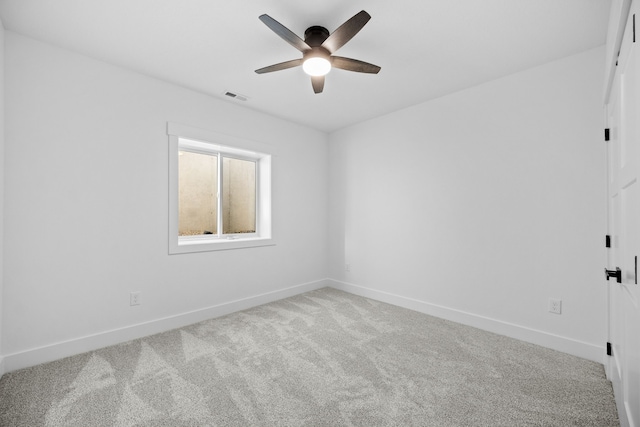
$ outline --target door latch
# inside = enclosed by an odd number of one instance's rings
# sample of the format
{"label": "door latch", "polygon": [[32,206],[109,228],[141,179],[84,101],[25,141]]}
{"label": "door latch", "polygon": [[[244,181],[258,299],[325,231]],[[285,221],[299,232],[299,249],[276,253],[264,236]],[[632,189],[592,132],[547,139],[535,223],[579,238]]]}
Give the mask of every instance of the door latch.
{"label": "door latch", "polygon": [[617,282],[618,283],[622,283],[622,272],[620,268],[618,267],[617,266],[615,270],[609,270],[605,268],[605,276],[607,281],[608,281],[610,277],[615,277]]}

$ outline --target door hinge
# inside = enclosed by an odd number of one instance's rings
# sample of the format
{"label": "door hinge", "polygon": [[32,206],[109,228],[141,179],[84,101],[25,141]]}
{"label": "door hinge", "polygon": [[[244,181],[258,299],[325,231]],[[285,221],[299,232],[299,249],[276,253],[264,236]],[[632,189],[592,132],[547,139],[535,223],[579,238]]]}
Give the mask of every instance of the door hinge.
{"label": "door hinge", "polygon": [[609,141],[610,139],[610,129],[605,127],[604,132],[605,141]]}
{"label": "door hinge", "polygon": [[620,268],[618,267],[617,266],[615,270],[609,270],[606,268],[604,269],[605,273],[605,277],[608,282],[610,277],[611,277],[615,278],[617,283],[622,283],[622,272]]}
{"label": "door hinge", "polygon": [[610,342],[607,342],[606,344],[606,348],[607,356],[612,356],[612,346]]}
{"label": "door hinge", "polygon": [[605,244],[606,248],[610,248],[611,246],[611,237],[610,235],[606,235],[605,238]]}

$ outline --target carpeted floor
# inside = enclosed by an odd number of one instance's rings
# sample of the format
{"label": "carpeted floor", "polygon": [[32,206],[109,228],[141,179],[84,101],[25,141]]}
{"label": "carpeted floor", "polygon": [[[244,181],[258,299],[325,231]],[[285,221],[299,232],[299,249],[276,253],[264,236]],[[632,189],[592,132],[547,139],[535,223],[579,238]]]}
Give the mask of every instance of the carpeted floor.
{"label": "carpeted floor", "polygon": [[77,427],[106,426],[367,426],[619,426],[610,382],[605,379],[603,365],[329,288],[325,288],[194,325],[4,375],[0,381],[0,425],[16,427],[54,426]]}

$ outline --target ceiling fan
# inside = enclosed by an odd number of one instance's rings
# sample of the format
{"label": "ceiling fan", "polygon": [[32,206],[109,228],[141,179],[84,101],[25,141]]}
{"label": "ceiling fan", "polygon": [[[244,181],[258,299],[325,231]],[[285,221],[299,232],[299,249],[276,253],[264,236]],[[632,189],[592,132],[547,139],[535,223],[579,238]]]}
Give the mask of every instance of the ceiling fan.
{"label": "ceiling fan", "polygon": [[325,80],[325,76],[333,67],[349,71],[376,74],[380,71],[380,67],[363,61],[332,55],[358,33],[371,18],[369,14],[363,10],[355,15],[330,34],[326,28],[319,26],[311,26],[305,32],[305,39],[303,40],[290,30],[265,13],[258,18],[280,37],[302,52],[302,58],[276,64],[255,70],[256,73],[260,74],[278,71],[302,65],[304,71],[311,76],[313,90],[317,94],[323,91]]}

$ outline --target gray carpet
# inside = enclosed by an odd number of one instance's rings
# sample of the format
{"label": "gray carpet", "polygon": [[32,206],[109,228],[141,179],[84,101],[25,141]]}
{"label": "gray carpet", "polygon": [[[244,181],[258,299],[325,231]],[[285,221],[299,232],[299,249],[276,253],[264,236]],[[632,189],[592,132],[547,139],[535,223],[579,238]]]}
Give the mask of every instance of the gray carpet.
{"label": "gray carpet", "polygon": [[619,426],[610,382],[605,379],[602,365],[551,350],[332,289],[325,288],[179,329],[4,375],[0,381],[0,426],[141,426],[463,426]]}

